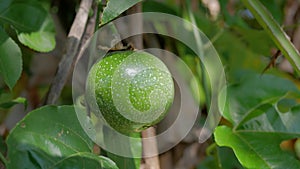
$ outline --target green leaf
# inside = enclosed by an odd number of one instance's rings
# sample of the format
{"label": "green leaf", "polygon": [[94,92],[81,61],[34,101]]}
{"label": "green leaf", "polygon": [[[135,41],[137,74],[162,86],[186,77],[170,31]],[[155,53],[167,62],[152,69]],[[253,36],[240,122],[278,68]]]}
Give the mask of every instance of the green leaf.
{"label": "green leaf", "polygon": [[[247,44],[247,48],[250,48],[251,50],[259,55],[270,56],[270,49],[274,47],[275,47],[275,45],[271,38],[268,35],[266,31],[262,30],[250,29],[246,29],[239,27],[235,27],[232,29],[236,32],[234,33],[238,33],[240,37],[240,40],[246,44]],[[258,40],[259,38],[259,42]]]}
{"label": "green leaf", "polygon": [[46,12],[50,10],[50,3],[48,2],[32,0],[28,1],[22,0],[16,1],[8,3],[3,4],[7,8],[0,8],[0,22],[7,22],[13,25],[17,30],[18,34],[18,38],[21,43],[30,48],[39,52],[48,52],[54,49],[55,45],[55,30],[53,21],[49,13]]}
{"label": "green leaf", "polygon": [[239,83],[231,85],[227,89],[227,97],[223,116],[233,124],[237,128],[248,120],[263,113],[264,113],[264,105],[278,102],[281,98],[285,96],[289,93],[299,93],[299,91],[293,83],[287,79],[281,78],[277,76],[265,74],[265,75],[254,74],[248,72],[248,74],[244,73],[243,76]]}
{"label": "green leaf", "polygon": [[46,168],[76,168],[77,165],[80,168],[97,168],[116,169],[117,167],[110,161],[102,157],[100,157],[92,153],[94,144],[86,134],[82,128],[77,118],[77,116],[73,106],[61,106],[57,107],[53,106],[46,106],[30,112],[23,120],[18,123],[16,127],[12,130],[7,139],[8,151],[8,169],[27,168],[33,169]]}
{"label": "green leaf", "polygon": [[290,112],[286,113],[277,112],[273,106],[270,106],[266,113],[259,116],[249,121],[245,124],[239,129],[235,130],[230,128],[226,126],[220,126],[216,129],[214,134],[215,140],[219,146],[224,146],[231,147],[234,151],[241,164],[247,168],[259,168],[280,169],[284,168],[295,169],[300,168],[300,161],[292,154],[286,151],[284,151],[280,148],[280,144],[282,141],[300,137],[300,128],[299,124],[300,116],[300,107],[298,104],[298,107],[294,107]]}
{"label": "green leaf", "polygon": [[5,32],[2,28],[1,26],[0,29],[0,54],[1,52],[0,61],[0,74],[3,78],[5,82],[9,87],[11,89],[14,87],[18,79],[20,78],[22,70],[22,60],[20,48],[18,46]]}
{"label": "green leaf", "polygon": [[299,90],[294,86],[292,82],[282,78],[270,75],[264,75],[260,77],[244,77],[248,80],[241,80],[241,83],[229,87],[228,94],[229,98],[226,103],[227,107],[224,116],[233,123],[233,128],[226,126],[219,126],[214,133],[216,143],[220,146],[226,146],[232,148],[242,165],[247,168],[266,168],[279,169],[283,168],[296,169],[300,167],[300,162],[295,155],[280,148],[282,141],[288,140],[300,137],[300,128],[299,124],[300,116],[300,105],[296,103],[299,96]]}
{"label": "green leaf", "polygon": [[118,169],[118,168],[114,162],[108,158],[101,156],[96,156],[96,155],[91,153],[87,153],[83,152],[84,153],[80,153],[67,157],[55,165],[53,168],[62,169],[85,169],[83,168],[90,169],[98,168],[103,169]]}
{"label": "green leaf", "polygon": [[172,6],[171,4],[168,4],[161,2],[151,0],[147,0],[143,2],[143,12],[160,12],[174,15],[178,15],[179,11],[179,10],[175,8],[179,6],[172,5],[174,6]]}
{"label": "green leaf", "polygon": [[2,11],[6,9],[12,2],[14,0],[2,0],[4,1],[0,1],[0,11]]}
{"label": "green leaf", "polygon": [[21,43],[30,48],[39,52],[48,52],[54,49],[55,47],[56,42],[55,41],[55,30],[53,21],[50,15],[48,15],[43,22],[43,23],[38,31],[34,32],[26,33],[22,33],[18,34],[18,38]]}
{"label": "green leaf", "polygon": [[1,11],[0,12],[0,21],[8,23],[12,25],[18,30],[24,32],[30,32],[39,30],[39,29],[43,23],[47,15],[47,12],[40,3],[33,1],[28,1],[30,2],[24,1],[15,1],[17,2],[12,2],[7,8]]}
{"label": "green leaf", "polygon": [[[244,41],[233,32],[229,30],[224,30],[224,31],[220,36],[214,43],[214,45],[224,62],[224,65],[230,65],[230,68],[227,73],[228,75],[229,81],[233,81],[235,77],[235,72],[239,72],[242,70],[247,69],[251,69],[252,71],[256,70],[257,72],[261,72],[267,63],[262,62],[261,55],[261,54],[254,51],[246,45]],[[258,43],[257,40],[256,43]]]}
{"label": "green leaf", "polygon": [[281,24],[283,22],[284,14],[285,16],[284,6],[286,3],[286,1],[284,0],[270,0],[266,1],[260,1],[268,10],[277,22]]}
{"label": "green leaf", "polygon": [[300,73],[300,55],[298,51],[289,39],[287,35],[286,34],[275,20],[270,13],[262,4],[259,0],[242,0],[242,1],[245,5],[253,14],[262,27],[266,30],[277,46],[293,66],[295,70],[299,73]]}
{"label": "green leaf", "polygon": [[197,167],[197,169],[216,169],[222,167],[220,168],[229,169],[244,169],[238,161],[232,149],[225,147],[221,147],[215,146],[215,151],[211,154],[205,157],[205,158]]}
{"label": "green leaf", "polygon": [[0,101],[0,108],[8,109],[12,107],[17,104],[24,104],[26,110],[27,106],[27,101],[26,99],[22,97],[19,97],[15,99],[7,102],[1,103]]}
{"label": "green leaf", "polygon": [[103,25],[111,21],[117,17],[122,13],[139,2],[143,1],[141,0],[128,0],[124,1],[114,0],[109,0],[106,7],[104,9],[101,19],[101,25]]}
{"label": "green leaf", "polygon": [[13,92],[9,92],[1,90],[0,91],[0,110],[3,109],[9,109],[15,105],[18,104],[23,104],[25,106],[25,110],[27,107],[27,102],[26,98],[20,97],[15,98],[17,97],[15,97]]}
{"label": "green leaf", "polygon": [[[256,153],[253,149],[256,147],[250,146],[252,145],[247,146],[247,142],[243,140],[243,139],[239,137],[239,133],[233,133],[229,127],[223,126],[221,126],[216,128],[214,135],[215,135],[215,140],[219,146],[227,146],[232,148],[243,166],[251,168],[270,168],[264,162]],[[264,145],[265,141],[264,143],[261,143],[261,145]]]}

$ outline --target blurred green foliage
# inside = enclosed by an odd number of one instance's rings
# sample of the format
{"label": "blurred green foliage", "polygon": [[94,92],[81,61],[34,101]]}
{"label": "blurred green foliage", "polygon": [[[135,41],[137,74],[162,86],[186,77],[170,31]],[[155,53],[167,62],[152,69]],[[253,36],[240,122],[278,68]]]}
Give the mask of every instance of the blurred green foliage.
{"label": "blurred green foliage", "polygon": [[[299,156],[299,139],[291,153],[280,149],[281,142],[285,140],[300,138],[300,129],[298,124],[300,119],[299,98],[299,77],[293,70],[286,72],[278,68],[278,64],[284,59],[281,53],[273,68],[265,69],[279,49],[287,49],[292,45],[289,40],[276,37],[266,30],[272,30],[273,26],[279,29],[284,23],[286,15],[285,10],[288,0],[245,0],[241,1],[229,0],[215,0],[220,8],[216,7],[217,15],[213,16],[211,12],[212,7],[198,0],[167,0],[163,1],[153,0],[146,0],[142,2],[143,12],[159,12],[171,14],[196,23],[198,28],[208,37],[217,51],[224,66],[228,83],[226,104],[222,119],[223,123],[215,130],[214,137],[210,141],[214,143],[208,148],[208,152],[198,165],[196,169],[213,169],[222,168],[226,169],[257,168],[283,168],[296,169],[300,167]],[[59,2],[29,0],[6,0],[0,2],[0,115],[0,121],[4,121],[7,114],[14,105],[20,103],[26,106],[27,100],[19,95],[25,90],[31,76],[31,60],[35,52],[46,52],[54,50],[56,33],[51,11],[56,11],[61,20],[69,26],[64,29],[68,30],[78,2],[66,1],[61,2],[68,10],[58,10],[56,6],[52,10],[52,5]],[[75,166],[73,161],[79,161],[83,166],[85,161],[93,162],[89,166],[117,168],[115,166],[138,168],[142,159],[127,159],[108,153],[104,153],[116,162],[116,165],[111,160],[92,154],[93,144],[80,128],[80,124],[73,122],[77,120],[72,106],[53,107],[49,106],[33,111],[19,123],[11,133],[8,140],[8,150],[2,137],[0,141],[0,152],[4,155],[8,151],[8,162],[1,156],[3,162],[8,164],[8,168],[14,168],[24,164],[38,168],[40,164],[59,165],[66,167]],[[195,98],[203,110],[207,110],[209,103],[210,83],[200,59],[194,52],[182,43],[168,37],[158,36],[159,46],[177,54],[188,66],[195,77],[185,77]],[[107,24],[135,4],[141,0],[120,1],[110,0],[108,5],[98,5],[104,8],[103,19],[99,15],[97,23]],[[244,5],[251,2],[259,2],[266,8],[262,8],[273,19],[256,19],[262,9],[248,8]],[[59,104],[72,104],[72,90],[70,86],[66,86],[59,100]],[[66,130],[76,128],[75,134],[71,137],[64,133],[62,143],[57,143],[57,135],[61,130],[61,125]],[[41,98],[46,95],[49,84],[36,87],[37,95]],[[70,157],[70,161],[66,158],[55,158],[51,154],[56,153],[51,145],[60,149],[64,157]],[[297,28],[299,24],[299,16],[295,16],[295,25],[284,25],[283,28]],[[289,59],[289,49],[283,54]],[[79,144],[86,144],[86,147],[77,147]],[[39,153],[44,155],[48,158],[41,158]],[[64,160],[61,164],[55,164],[60,160]],[[198,121],[205,121],[204,116]],[[30,129],[31,134],[23,128]],[[266,20],[271,22],[265,24]],[[285,36],[280,32],[281,37]],[[43,135],[48,132],[48,136]],[[41,149],[46,149],[42,153]]]}

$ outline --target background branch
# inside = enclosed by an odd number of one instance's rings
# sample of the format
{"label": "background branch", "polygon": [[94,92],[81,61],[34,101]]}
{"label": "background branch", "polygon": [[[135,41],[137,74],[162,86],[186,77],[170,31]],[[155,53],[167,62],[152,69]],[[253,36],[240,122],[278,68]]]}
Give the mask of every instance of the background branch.
{"label": "background branch", "polygon": [[72,67],[72,65],[76,58],[75,56],[77,55],[81,39],[84,33],[85,27],[87,23],[90,8],[91,8],[93,0],[82,0],[74,21],[69,32],[66,47],[66,51],[62,58],[62,59],[59,64],[56,74],[53,80],[48,93],[44,104],[55,104],[55,103],[59,97],[64,86],[67,80],[68,75]]}
{"label": "background branch", "polygon": [[[82,39],[80,43],[79,50],[76,58],[74,59],[76,60],[73,66],[78,62],[84,53],[86,45],[85,47],[85,45],[87,42],[91,37],[94,34],[96,26],[96,22],[98,13],[98,5],[95,1],[92,6],[93,14],[88,20],[85,31],[82,37]],[[74,67],[70,68],[73,69],[73,68]]]}

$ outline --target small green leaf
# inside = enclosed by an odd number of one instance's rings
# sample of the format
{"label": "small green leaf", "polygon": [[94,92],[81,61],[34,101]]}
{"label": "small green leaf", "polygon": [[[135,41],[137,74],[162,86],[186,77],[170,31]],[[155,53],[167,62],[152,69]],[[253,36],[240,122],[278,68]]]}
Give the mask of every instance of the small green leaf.
{"label": "small green leaf", "polygon": [[53,21],[49,13],[46,12],[50,10],[50,3],[42,1],[34,1],[36,0],[29,1],[21,0],[19,1],[14,1],[10,3],[5,3],[6,8],[0,8],[0,22],[6,22],[14,26],[18,33],[18,38],[21,43],[30,48],[39,52],[48,52],[54,49],[55,45],[55,30]]}
{"label": "small green leaf", "polygon": [[254,148],[256,148],[249,145],[248,147],[239,136],[237,132],[237,134],[232,132],[230,128],[225,126],[221,126],[216,129],[214,134],[215,136],[215,140],[219,146],[227,146],[232,148],[240,161],[244,166],[251,168],[268,168],[267,164],[265,164],[263,160],[257,155],[253,149]]}
{"label": "small green leaf", "polygon": [[259,0],[242,0],[242,1],[245,5],[253,14],[262,27],[266,30],[277,46],[293,66],[295,70],[299,73],[300,73],[300,55],[298,51],[293,44],[289,39],[287,35],[282,29],[267,9],[263,5]]}
{"label": "small green leaf", "polygon": [[24,166],[31,169],[50,168],[58,169],[59,168],[69,169],[80,168],[94,168],[117,169],[114,163],[107,159],[96,155],[92,153],[93,147],[93,143],[82,128],[77,118],[77,116],[73,106],[62,106],[58,107],[54,106],[45,106],[31,112],[22,120],[18,123],[16,127],[12,130],[7,139],[8,151],[8,163],[7,168],[10,169],[24,168]]}
{"label": "small green leaf", "polygon": [[300,167],[300,161],[296,159],[295,155],[281,149],[280,145],[282,141],[300,137],[300,128],[299,124],[300,118],[300,107],[296,101],[299,97],[299,91],[291,81],[274,75],[257,75],[247,73],[249,74],[243,74],[239,82],[228,87],[227,93],[226,106],[224,113],[224,117],[232,123],[233,128],[225,126],[219,126],[214,133],[216,143],[220,146],[226,146],[232,148],[242,165],[247,168],[260,168],[279,169],[283,168],[296,169]]}
{"label": "small green leaf", "polygon": [[47,15],[46,11],[40,3],[32,1],[26,2],[28,1],[23,1],[18,2],[13,2],[4,10],[0,11],[0,22],[6,22],[12,25],[18,30],[24,32],[38,31]]}
{"label": "small green leaf", "polygon": [[248,131],[246,130],[232,131],[231,128],[224,126],[219,126],[215,131],[214,135],[216,141],[219,146],[226,146],[232,148],[242,165],[247,168],[253,168],[276,169],[280,169],[284,168],[295,169],[300,168],[300,162],[291,154],[285,151],[281,150],[279,145],[285,138],[289,139],[293,137],[287,133],[282,134],[278,133],[266,132]]}
{"label": "small green leaf", "polygon": [[7,102],[1,103],[0,104],[0,108],[8,109],[12,107],[17,104],[24,104],[26,110],[27,106],[27,101],[26,99],[22,97],[19,97],[15,99]]}
{"label": "small green leaf", "polygon": [[300,118],[300,106],[298,105],[289,109],[291,111],[283,113],[277,111],[279,110],[271,104],[263,106],[261,110],[264,113],[251,119],[243,124],[237,129],[233,128],[233,129],[226,126],[220,126],[216,129],[214,134],[216,143],[220,146],[224,146],[231,147],[234,151],[241,164],[247,168],[259,168],[280,169],[284,168],[295,169],[300,168],[300,161],[292,154],[281,149],[280,145],[282,141],[300,137],[300,128],[299,124]]}
{"label": "small green leaf", "polygon": [[101,19],[101,25],[103,25],[111,21],[117,17],[122,13],[139,2],[143,1],[141,0],[128,0],[124,1],[114,0],[109,0],[106,7],[104,9]]}
{"label": "small green leaf", "polygon": [[50,15],[48,15],[47,19],[46,17],[41,27],[38,31],[34,32],[26,33],[22,33],[18,34],[18,38],[21,43],[30,48],[39,52],[48,52],[54,49],[55,47],[56,42],[55,41],[55,30],[53,21]]}
{"label": "small green leaf", "polygon": [[18,79],[20,78],[22,70],[22,60],[20,48],[18,46],[5,32],[2,28],[1,26],[0,29],[0,54],[1,52],[0,59],[0,74],[3,78],[5,82],[9,87],[11,89],[14,87]]}

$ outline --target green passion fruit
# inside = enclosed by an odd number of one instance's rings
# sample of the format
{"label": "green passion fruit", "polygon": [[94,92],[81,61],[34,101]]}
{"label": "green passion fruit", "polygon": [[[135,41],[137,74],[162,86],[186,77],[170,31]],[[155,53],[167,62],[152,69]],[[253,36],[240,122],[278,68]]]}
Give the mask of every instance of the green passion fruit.
{"label": "green passion fruit", "polygon": [[[93,65],[89,73],[87,81],[87,101],[90,106],[93,113],[105,120],[106,123],[116,130],[122,133],[126,133],[139,132],[161,121],[166,115],[169,108],[173,102],[174,96],[174,85],[172,77],[169,71],[163,62],[153,55],[143,51],[116,51],[108,54],[102,59]],[[92,104],[94,102],[97,104]]]}

